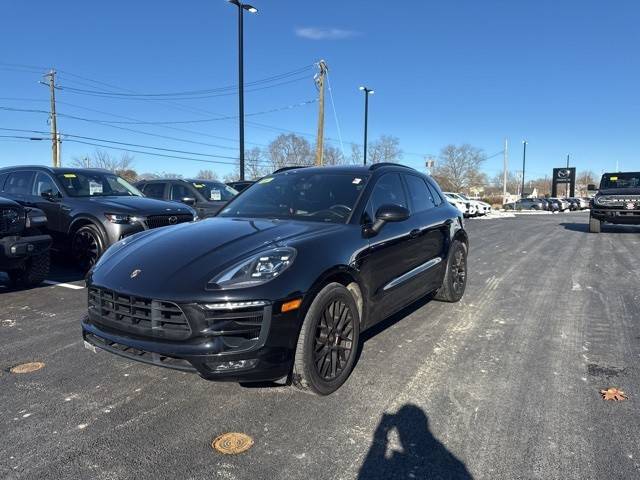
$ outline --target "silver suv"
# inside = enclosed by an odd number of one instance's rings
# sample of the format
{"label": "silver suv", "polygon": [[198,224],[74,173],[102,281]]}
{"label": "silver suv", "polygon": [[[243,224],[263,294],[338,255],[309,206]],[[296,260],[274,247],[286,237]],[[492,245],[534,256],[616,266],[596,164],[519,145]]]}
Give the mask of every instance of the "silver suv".
{"label": "silver suv", "polygon": [[144,197],[142,193],[119,176],[109,171],[96,169],[56,168],[37,166],[22,166],[0,169],[0,191],[2,195],[23,205],[38,208],[44,211],[47,217],[47,229],[54,241],[54,247],[68,251],[82,269],[89,269],[110,245],[125,237],[144,230],[192,221],[197,218],[194,210],[189,206]]}

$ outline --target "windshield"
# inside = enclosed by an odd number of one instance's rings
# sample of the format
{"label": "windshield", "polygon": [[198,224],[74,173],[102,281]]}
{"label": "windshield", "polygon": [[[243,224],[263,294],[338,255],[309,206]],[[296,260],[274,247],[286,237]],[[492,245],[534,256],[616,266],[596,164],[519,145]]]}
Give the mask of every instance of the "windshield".
{"label": "windshield", "polygon": [[207,200],[214,201],[229,201],[238,194],[238,191],[231,187],[221,182],[210,181],[192,180],[191,183]]}
{"label": "windshield", "polygon": [[369,177],[345,173],[307,173],[305,171],[265,177],[250,187],[240,196],[222,210],[219,217],[258,217],[292,219],[339,223],[346,223]]}
{"label": "windshield", "polygon": [[119,176],[111,173],[101,172],[67,172],[57,174],[58,180],[68,195],[72,197],[113,196],[143,196],[141,192]]}
{"label": "windshield", "polygon": [[463,200],[467,200],[468,202],[469,198],[465,196],[466,195],[459,193],[461,194],[457,194],[458,196],[459,197],[463,199]]}
{"label": "windshield", "polygon": [[600,188],[603,189],[634,188],[640,188],[640,172],[636,172],[632,173],[605,174],[602,178]]}

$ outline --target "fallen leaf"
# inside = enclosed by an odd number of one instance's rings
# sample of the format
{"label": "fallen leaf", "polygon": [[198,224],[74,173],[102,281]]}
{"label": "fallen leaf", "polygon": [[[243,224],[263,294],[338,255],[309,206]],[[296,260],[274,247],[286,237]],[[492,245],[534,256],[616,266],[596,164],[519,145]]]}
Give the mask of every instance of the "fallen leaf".
{"label": "fallen leaf", "polygon": [[605,401],[622,401],[628,399],[625,393],[617,388],[611,387],[607,389],[600,390],[600,393]]}

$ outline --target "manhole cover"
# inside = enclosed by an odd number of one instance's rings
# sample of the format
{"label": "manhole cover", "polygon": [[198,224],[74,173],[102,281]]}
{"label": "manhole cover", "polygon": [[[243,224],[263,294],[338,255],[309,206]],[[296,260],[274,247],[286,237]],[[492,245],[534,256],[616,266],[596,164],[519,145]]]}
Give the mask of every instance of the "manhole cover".
{"label": "manhole cover", "polygon": [[42,362],[31,362],[17,365],[11,368],[10,372],[14,374],[21,374],[30,373],[39,370],[46,365]]}
{"label": "manhole cover", "polygon": [[607,389],[600,390],[600,393],[605,401],[623,401],[627,399],[627,397],[625,393],[617,388],[611,387]]}
{"label": "manhole cover", "polygon": [[237,454],[242,453],[251,448],[254,442],[251,437],[243,433],[231,432],[220,435],[214,439],[211,446],[217,451],[224,454]]}

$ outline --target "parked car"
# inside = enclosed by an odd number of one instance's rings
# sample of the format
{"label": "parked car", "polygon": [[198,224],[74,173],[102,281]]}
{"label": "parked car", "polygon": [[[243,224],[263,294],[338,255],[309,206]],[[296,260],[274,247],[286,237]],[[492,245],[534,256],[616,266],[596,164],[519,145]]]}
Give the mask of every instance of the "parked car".
{"label": "parked car", "polygon": [[55,168],[40,166],[23,166],[0,169],[0,190],[3,196],[13,199],[25,206],[39,208],[45,212],[47,219],[47,231],[53,238],[53,246],[70,252],[79,266],[85,269],[90,268],[110,245],[125,237],[144,230],[193,221],[196,215],[191,207],[144,197],[141,192],[120,177],[106,170],[69,168]]}
{"label": "parked car", "polygon": [[226,182],[227,185],[239,192],[241,192],[256,182],[252,181],[244,180],[245,181],[240,181]]}
{"label": "parked car", "polygon": [[239,192],[224,183],[212,180],[187,179],[154,179],[137,182],[136,187],[142,191],[145,196],[156,199],[180,202],[195,208],[199,218],[206,218],[214,216],[230,200]]}
{"label": "parked car", "polygon": [[586,200],[580,197],[572,197],[568,200],[570,200],[576,204],[576,210],[583,210],[589,207],[589,201]]}
{"label": "parked car", "polygon": [[565,199],[553,197],[549,197],[548,200],[558,205],[559,211],[563,211],[562,212],[570,210],[570,208],[571,204]]}
{"label": "parked car", "polygon": [[40,284],[46,277],[49,272],[50,259],[49,250],[51,243],[51,237],[40,232],[46,225],[46,216],[42,210],[26,208],[16,202],[6,198],[0,197],[0,271],[7,273],[12,286],[29,287]]}
{"label": "parked car", "polygon": [[466,287],[468,242],[461,214],[448,203],[434,180],[410,168],[393,164],[377,164],[370,166],[309,167],[289,170],[262,178],[253,187],[233,199],[216,217],[204,222],[180,225],[164,232],[144,232],[114,245],[100,260],[88,275],[89,314],[82,320],[83,337],[89,350],[102,349],[134,360],[196,373],[209,380],[256,381],[288,380],[301,389],[324,395],[333,392],[346,380],[354,366],[361,332],[428,294],[449,303],[461,300]]}
{"label": "parked car", "polygon": [[491,210],[491,206],[483,202],[469,199],[465,194],[449,192],[444,192],[447,196],[455,198],[465,203],[468,203],[470,207],[474,210],[474,213],[469,215],[477,216],[475,215],[483,216]]}
{"label": "parked car", "polygon": [[540,199],[534,198],[523,198],[525,199],[520,199],[514,202],[504,204],[503,208],[506,210],[534,210],[541,211],[546,210],[546,206],[544,202]]}
{"label": "parked car", "polygon": [[462,212],[463,212],[464,217],[468,217],[475,216],[477,212],[476,206],[470,203],[472,202],[465,201],[456,195],[451,193],[443,192],[445,196],[448,201]]}
{"label": "parked car", "polygon": [[[600,233],[602,223],[640,225],[640,172],[618,172],[603,174],[599,188],[591,202],[591,207],[589,229],[590,233]],[[589,190],[595,190],[595,185],[589,185]]]}

